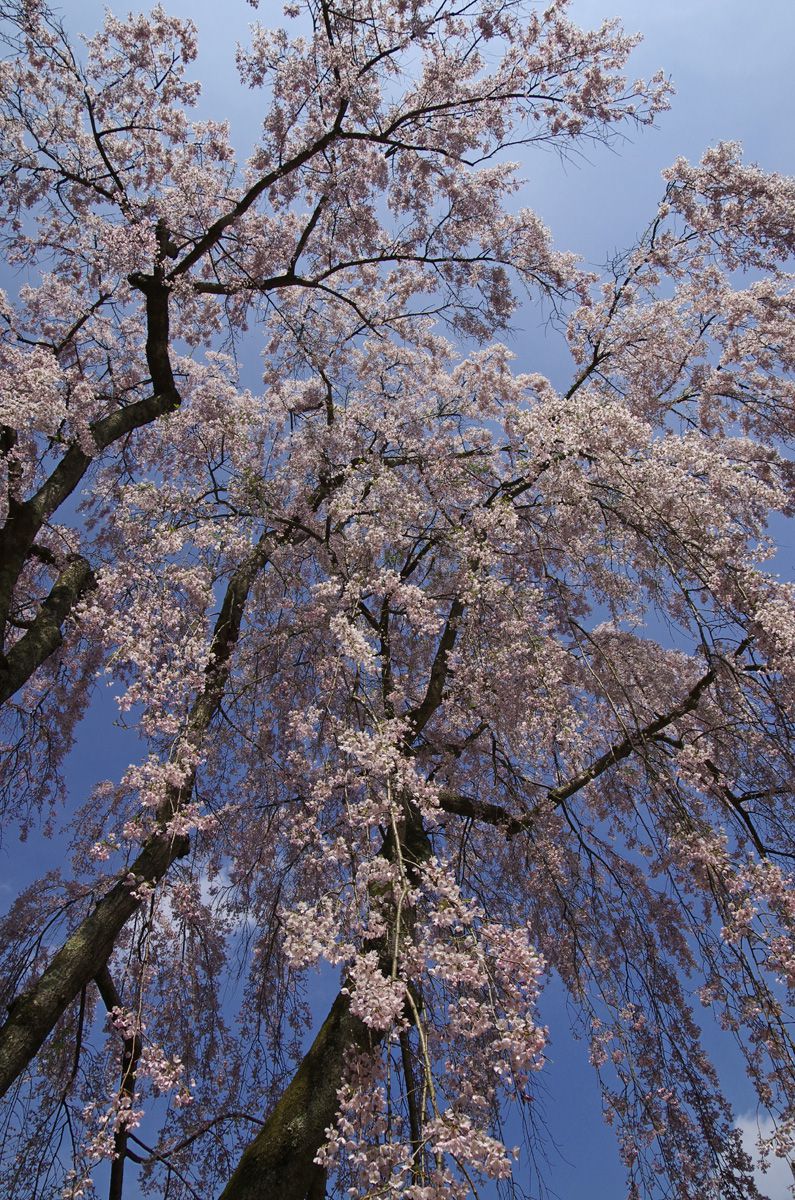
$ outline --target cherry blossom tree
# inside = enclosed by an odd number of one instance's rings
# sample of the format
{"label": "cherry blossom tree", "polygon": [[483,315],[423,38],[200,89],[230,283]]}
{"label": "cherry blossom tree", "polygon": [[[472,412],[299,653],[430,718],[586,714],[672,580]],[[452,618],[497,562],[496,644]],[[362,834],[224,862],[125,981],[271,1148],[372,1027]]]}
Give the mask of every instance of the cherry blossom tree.
{"label": "cherry blossom tree", "polygon": [[[226,124],[192,119],[194,27],[164,13],[107,19],[99,35],[76,42],[40,0],[3,0],[0,81],[3,241],[18,284],[1,309],[2,520],[0,571],[3,812],[7,839],[70,821],[71,858],[18,897],[1,926],[4,1021],[0,1032],[5,1194],[18,1198],[90,1195],[97,1180],[119,1200],[135,1167],[142,1192],[172,1198],[468,1197],[527,1185],[526,1148],[512,1152],[502,1126],[508,1108],[527,1113],[530,1144],[546,1035],[535,1002],[551,973],[565,985],[620,1142],[630,1196],[756,1198],[753,1170],[701,1038],[711,1016],[736,1040],[774,1132],[767,1154],[793,1147],[795,1072],[787,1007],[795,982],[791,731],[795,597],[770,569],[769,515],[791,512],[795,295],[787,268],[795,247],[795,182],[746,164],[733,143],[671,166],[647,230],[600,280],[556,248],[536,214],[515,208],[514,148],[608,139],[624,122],[649,123],[669,102],[664,77],[629,83],[623,72],[634,43],[613,21],[586,32],[568,20],[566,0],[540,8],[523,0],[310,0],[285,7],[285,30],[255,26],[237,69],[263,119],[255,151],[239,165]],[[143,756],[84,797],[65,796],[60,767],[93,695],[110,682]],[[515,371],[498,337],[527,293],[570,347],[570,385]],[[315,1023],[309,1002],[317,966],[338,991],[324,1021]],[[246,387],[246,346],[262,356],[261,381]]]}

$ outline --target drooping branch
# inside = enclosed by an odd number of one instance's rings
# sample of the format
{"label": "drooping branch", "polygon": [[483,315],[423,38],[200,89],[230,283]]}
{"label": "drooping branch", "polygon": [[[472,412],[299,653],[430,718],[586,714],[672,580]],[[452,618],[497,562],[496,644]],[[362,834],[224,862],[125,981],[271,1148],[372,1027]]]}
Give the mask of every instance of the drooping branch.
{"label": "drooping branch", "polygon": [[[172,834],[169,825],[190,800],[195,782],[195,767],[180,786],[170,786],[156,813],[155,828],[131,866],[70,935],[37,981],[11,1003],[7,1019],[0,1030],[0,1096],[6,1091],[33,1058],[64,1012],[84,987],[99,975],[111,954],[119,934],[141,903],[139,889],[141,884],[153,885],[161,880],[174,860],[188,853],[189,838]],[[223,698],[232,652],[238,639],[245,606],[256,575],[267,560],[269,540],[264,534],[251,554],[232,576],[214,629],[211,659],[205,671],[205,686],[192,707],[187,734],[188,743],[198,748]]]}

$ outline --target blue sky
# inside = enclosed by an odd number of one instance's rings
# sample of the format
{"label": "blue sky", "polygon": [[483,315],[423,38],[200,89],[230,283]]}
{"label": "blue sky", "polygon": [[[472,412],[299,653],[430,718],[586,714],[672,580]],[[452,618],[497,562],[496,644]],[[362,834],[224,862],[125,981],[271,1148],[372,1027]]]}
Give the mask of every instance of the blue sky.
{"label": "blue sky", "polygon": [[[795,46],[795,2],[789,0],[671,0],[574,0],[571,13],[582,24],[592,24],[608,16],[620,16],[628,30],[642,30],[647,39],[634,56],[632,69],[638,76],[663,68],[678,88],[671,112],[660,117],[657,129],[633,132],[631,139],[608,148],[588,146],[580,159],[564,163],[553,152],[533,151],[522,170],[527,182],[519,201],[535,208],[551,228],[560,248],[580,252],[589,263],[598,264],[626,245],[644,228],[662,189],[660,171],[680,154],[697,159],[706,147],[724,138],[743,142],[747,157],[770,169],[795,173],[795,74],[792,57]],[[553,1027],[544,1108],[557,1149],[550,1148],[547,1181],[562,1200],[623,1200],[623,1177],[611,1134],[600,1124],[598,1088],[586,1062],[586,1050],[566,1035],[561,992],[553,986],[544,1000],[543,1019]],[[234,42],[244,39],[253,11],[243,0],[163,0],[168,11],[193,17],[200,29],[200,56],[196,74],[206,81],[201,114],[229,120],[237,144],[244,150],[257,135],[259,96],[235,88],[233,70]],[[119,775],[137,751],[134,735],[111,728],[116,707],[106,692],[89,716],[89,753],[80,739],[69,765],[69,782],[75,798],[82,799],[96,780]],[[566,360],[546,337],[538,316],[527,311],[525,324],[508,339],[521,370],[539,370],[561,381]],[[22,856],[11,846],[0,851],[0,905],[57,850],[32,843]],[[734,1063],[722,1047],[719,1059],[741,1119],[752,1128],[751,1098]],[[94,30],[104,7],[93,0],[73,0],[63,6],[67,23],[72,30]],[[771,1200],[785,1200],[789,1171],[782,1163],[767,1178],[765,1189]],[[264,2],[257,15],[265,23],[281,20],[281,5]],[[792,560],[792,527],[782,532]],[[129,6],[111,4],[118,11]]]}

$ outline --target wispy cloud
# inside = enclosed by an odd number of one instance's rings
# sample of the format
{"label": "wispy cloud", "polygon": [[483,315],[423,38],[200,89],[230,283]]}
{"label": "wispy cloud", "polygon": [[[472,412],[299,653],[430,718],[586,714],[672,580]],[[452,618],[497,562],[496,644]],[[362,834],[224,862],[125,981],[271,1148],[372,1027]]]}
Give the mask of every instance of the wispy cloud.
{"label": "wispy cloud", "polygon": [[[756,1182],[761,1193],[769,1200],[791,1200],[795,1193],[795,1165],[786,1159],[770,1154],[768,1170],[764,1173],[758,1169],[756,1173]],[[757,1143],[760,1139],[767,1139],[774,1133],[774,1121],[769,1117],[762,1118],[750,1112],[739,1117],[736,1123],[742,1134],[745,1148],[756,1162],[758,1156]]]}

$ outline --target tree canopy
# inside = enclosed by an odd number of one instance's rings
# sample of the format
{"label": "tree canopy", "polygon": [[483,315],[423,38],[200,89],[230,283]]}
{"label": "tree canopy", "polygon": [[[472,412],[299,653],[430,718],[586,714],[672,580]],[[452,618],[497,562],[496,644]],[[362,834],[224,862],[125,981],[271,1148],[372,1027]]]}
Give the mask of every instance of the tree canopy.
{"label": "tree canopy", "polygon": [[[241,164],[225,122],[193,119],[195,28],[163,11],[116,18],[81,43],[40,0],[0,2],[0,224],[18,286],[0,299],[0,703],[0,791],[6,842],[70,821],[70,859],[19,895],[0,926],[3,1189],[18,1200],[88,1196],[99,1162],[110,1159],[109,1200],[138,1188],[169,1200],[402,1196],[407,1200],[536,1194],[524,1147],[516,1160],[502,1126],[506,1110],[525,1110],[530,1144],[544,1135],[531,1121],[547,1040],[535,1003],[552,974],[564,984],[619,1138],[630,1196],[755,1200],[754,1173],[701,1035],[712,1018],[739,1044],[761,1106],[776,1122],[770,1151],[788,1154],[795,1140],[792,990],[795,985],[792,747],[795,594],[771,569],[770,515],[792,512],[795,181],[747,164],[731,142],[670,166],[644,234],[599,277],[557,248],[536,213],[515,207],[517,147],[571,148],[653,120],[670,100],[665,77],[631,83],[623,72],[636,41],[614,21],[583,31],[567,17],[568,0],[307,0],[284,7],[284,29],[256,25],[236,67],[263,119],[256,148]],[[108,682],[143,751],[119,778],[67,797],[61,770],[88,706]],[[569,349],[569,385],[515,369],[500,337],[528,295]],[[309,1005],[317,965],[339,990],[323,1023]],[[261,384],[245,386],[245,355],[261,355]]]}

